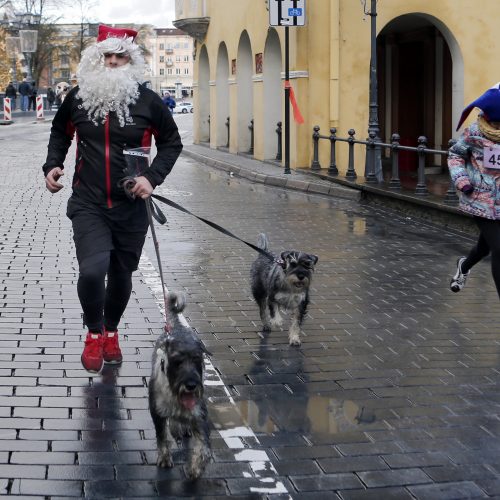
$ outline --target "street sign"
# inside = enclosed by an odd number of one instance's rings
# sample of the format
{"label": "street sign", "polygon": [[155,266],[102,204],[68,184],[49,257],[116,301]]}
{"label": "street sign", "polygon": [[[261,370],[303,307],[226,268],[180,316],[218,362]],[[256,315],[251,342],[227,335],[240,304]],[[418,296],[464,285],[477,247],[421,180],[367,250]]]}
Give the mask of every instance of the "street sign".
{"label": "street sign", "polygon": [[271,26],[305,26],[305,0],[269,0],[269,22]]}

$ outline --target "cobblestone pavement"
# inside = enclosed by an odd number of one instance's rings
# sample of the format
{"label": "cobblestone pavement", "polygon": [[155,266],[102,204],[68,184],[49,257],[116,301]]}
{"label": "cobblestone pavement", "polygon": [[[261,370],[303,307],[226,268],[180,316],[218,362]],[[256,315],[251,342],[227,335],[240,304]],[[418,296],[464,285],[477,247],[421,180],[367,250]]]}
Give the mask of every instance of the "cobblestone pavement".
{"label": "cobblestone pavement", "polygon": [[473,243],[467,235],[445,231],[357,201],[313,195],[255,184],[182,158],[159,192],[253,243],[259,232],[267,232],[274,250],[296,248],[318,254],[319,258],[301,348],[289,348],[285,329],[263,336],[247,276],[255,252],[182,213],[165,208],[168,222],[157,230],[168,288],[187,292],[186,316],[213,355],[207,365],[207,382],[214,457],[203,478],[192,484],[185,479],[185,452],[179,448],[174,454],[175,468],[168,470],[157,469],[153,425],[149,416],[146,397],[152,344],[162,327],[153,244],[148,237],[141,266],[134,279],[134,292],[121,326],[124,365],[95,377],[84,371],[79,362],[84,334],[75,287],[77,275],[69,222],[64,215],[69,188],[54,197],[44,190],[41,171],[50,124],[16,124],[0,129],[2,159],[0,271],[0,494],[23,498],[143,498],[162,497],[340,499],[450,499],[500,496],[499,304],[486,260],[475,268],[464,291],[454,296],[447,287],[456,259]]}

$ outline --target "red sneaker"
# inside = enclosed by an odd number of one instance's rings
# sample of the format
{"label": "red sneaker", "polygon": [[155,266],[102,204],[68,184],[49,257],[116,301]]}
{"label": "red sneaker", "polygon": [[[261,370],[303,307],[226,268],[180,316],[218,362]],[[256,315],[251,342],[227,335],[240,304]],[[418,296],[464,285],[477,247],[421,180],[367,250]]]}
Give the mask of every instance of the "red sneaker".
{"label": "red sneaker", "polygon": [[103,343],[103,354],[104,362],[108,364],[120,364],[122,361],[122,355],[121,350],[119,346],[118,331],[109,331],[105,330],[104,334]]}
{"label": "red sneaker", "polygon": [[85,342],[85,346],[81,358],[82,365],[87,371],[96,373],[100,372],[103,366],[103,342],[101,334],[88,332]]}

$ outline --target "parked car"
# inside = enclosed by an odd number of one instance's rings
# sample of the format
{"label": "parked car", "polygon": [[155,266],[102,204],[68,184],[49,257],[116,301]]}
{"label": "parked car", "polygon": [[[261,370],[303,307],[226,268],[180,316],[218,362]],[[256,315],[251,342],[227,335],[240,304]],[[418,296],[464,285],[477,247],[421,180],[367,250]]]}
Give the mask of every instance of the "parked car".
{"label": "parked car", "polygon": [[181,113],[185,114],[191,112],[189,113],[193,113],[193,104],[189,102],[178,102],[174,110],[175,113]]}

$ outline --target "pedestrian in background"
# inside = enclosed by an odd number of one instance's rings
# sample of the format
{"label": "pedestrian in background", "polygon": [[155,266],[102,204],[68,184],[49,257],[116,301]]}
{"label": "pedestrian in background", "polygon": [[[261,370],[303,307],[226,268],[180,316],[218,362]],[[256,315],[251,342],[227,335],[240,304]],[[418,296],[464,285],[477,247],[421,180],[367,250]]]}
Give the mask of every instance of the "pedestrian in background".
{"label": "pedestrian in background", "polygon": [[19,90],[21,105],[21,111],[25,112],[26,111],[28,110],[29,104],[29,98],[31,91],[31,86],[28,82],[26,78],[24,78],[22,82],[19,86]]}
{"label": "pedestrian in background", "polygon": [[17,92],[13,84],[13,82],[9,82],[5,90],[5,97],[7,97],[11,99],[11,110],[15,112],[16,106],[16,104]]}
{"label": "pedestrian in background", "polygon": [[480,231],[478,242],[467,255],[458,259],[456,271],[450,282],[450,287],[453,292],[459,292],[464,286],[473,266],[482,259],[491,253],[491,266],[493,278],[500,298],[500,81],[464,109],[457,127],[457,131],[475,106],[481,110],[476,122],[466,128],[458,140],[450,149],[448,163],[451,177],[460,193],[460,206],[461,210],[472,215]]}
{"label": "pedestrian in background", "polygon": [[55,101],[56,96],[54,90],[51,88],[53,87],[48,87],[47,92],[47,100],[48,110],[51,110],[53,105]]}
{"label": "pedestrian in background", "polygon": [[165,92],[162,100],[163,100],[164,103],[168,108],[171,114],[173,114],[173,111],[176,106],[176,101],[172,98],[170,93],[169,92]]}
{"label": "pedestrian in background", "polygon": [[29,95],[29,101],[28,110],[31,110],[35,111],[36,109],[36,105],[37,89],[36,84],[37,83],[33,82],[31,87],[31,91]]}
{"label": "pedestrian in background", "polygon": [[[63,164],[75,131],[78,142],[72,194],[68,202],[67,215],[71,220],[79,268],[77,290],[88,331],[81,359],[84,368],[92,372],[100,372],[104,362],[114,364],[122,363],[122,355],[118,339],[118,324],[129,300],[132,288],[132,272],[137,269],[148,228],[148,219],[145,201],[170,172],[183,148],[176,124],[156,93],[139,84],[144,78],[145,62],[138,45],[134,42],[137,32],[130,29],[119,29],[101,25],[98,32],[97,43],[84,50],[77,74],[79,85],[69,91],[54,118],[48,148],[47,160],[43,167],[47,189],[54,194],[64,186],[58,181],[63,174]],[[150,146],[152,134],[155,138],[157,154],[148,170],[142,175],[135,177],[135,184],[131,190],[136,200],[130,199],[118,182],[123,178],[126,164],[123,153],[124,149]]]}

